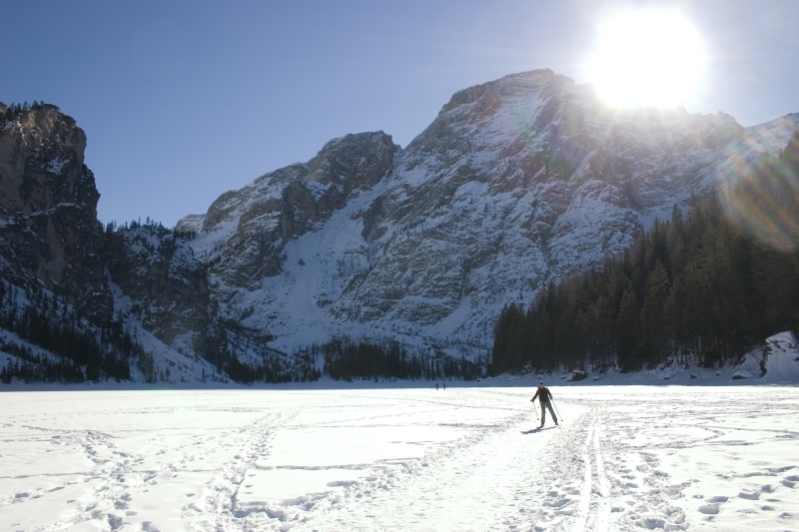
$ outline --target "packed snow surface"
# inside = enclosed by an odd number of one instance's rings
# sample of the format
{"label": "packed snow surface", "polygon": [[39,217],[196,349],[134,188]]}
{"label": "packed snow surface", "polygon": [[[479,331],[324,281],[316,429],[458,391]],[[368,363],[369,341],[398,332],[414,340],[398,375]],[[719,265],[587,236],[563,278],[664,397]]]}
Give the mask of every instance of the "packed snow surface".
{"label": "packed snow surface", "polygon": [[50,391],[4,391],[0,415],[0,530],[283,531],[391,530],[484,531],[795,530],[799,528],[799,387],[611,386],[563,387],[550,383],[563,424],[538,430],[529,387],[374,388],[232,390]]}

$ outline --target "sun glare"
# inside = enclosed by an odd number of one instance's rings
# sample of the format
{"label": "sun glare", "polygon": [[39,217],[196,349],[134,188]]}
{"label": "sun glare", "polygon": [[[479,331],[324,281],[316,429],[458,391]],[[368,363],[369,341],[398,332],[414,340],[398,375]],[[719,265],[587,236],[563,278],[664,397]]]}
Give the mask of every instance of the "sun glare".
{"label": "sun glare", "polygon": [[652,11],[635,11],[621,13],[609,19],[601,26],[597,50],[591,65],[591,79],[596,85],[601,96],[611,105],[623,107],[654,106],[679,106],[694,90],[703,66],[704,58],[702,43],[697,33],[687,21],[676,13]]}

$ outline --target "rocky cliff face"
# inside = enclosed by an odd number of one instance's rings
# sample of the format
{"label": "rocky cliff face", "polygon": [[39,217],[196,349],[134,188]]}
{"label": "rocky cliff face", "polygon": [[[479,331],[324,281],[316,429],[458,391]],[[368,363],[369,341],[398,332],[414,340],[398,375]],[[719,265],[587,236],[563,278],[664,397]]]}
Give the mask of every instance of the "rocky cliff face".
{"label": "rocky cliff face", "polygon": [[153,224],[104,230],[95,215],[99,196],[91,171],[84,165],[85,133],[53,105],[9,108],[0,103],[0,288],[3,322],[0,332],[0,366],[6,370],[6,378],[79,382],[85,379],[131,379],[141,381],[196,382],[202,380],[226,381],[226,373],[198,356],[219,355],[221,349],[212,334],[206,267],[194,259],[192,249],[175,232]]}
{"label": "rocky cliff face", "polygon": [[0,104],[0,237],[0,272],[3,278],[21,287],[37,281],[71,304],[83,314],[101,323],[111,317],[112,299],[101,258],[102,230],[96,216],[96,206],[100,196],[96,189],[93,174],[84,164],[85,134],[71,118],[60,113],[57,107],[50,105],[38,105],[22,110],[11,110]]}
{"label": "rocky cliff face", "polygon": [[[230,356],[258,367],[277,348],[286,352],[339,334],[354,337],[389,338],[451,350],[453,355],[486,353],[495,320],[504,304],[529,301],[548,282],[622,252],[642,229],[695,194],[712,194],[727,177],[780,150],[799,126],[799,114],[745,130],[726,114],[692,115],[680,109],[621,113],[606,107],[591,88],[544,69],[510,76],[456,93],[428,128],[403,150],[382,132],[351,135],[328,142],[313,159],[266,174],[241,189],[224,193],[205,214],[186,216],[173,231],[152,225],[103,232],[95,216],[98,195],[91,172],[82,164],[86,137],[73,121],[48,104],[24,110],[0,108],[0,276],[14,284],[41,283],[98,323],[116,313],[133,331],[148,330],[140,336],[167,365],[202,363],[192,357],[199,353],[223,368],[236,368]],[[163,343],[190,355],[185,360]]]}
{"label": "rocky cliff face", "polygon": [[398,148],[387,134],[379,132],[351,135],[331,141],[308,163],[294,165],[263,176],[241,190],[227,192],[212,204],[206,215],[187,217],[180,221],[176,229],[179,234],[199,232],[203,238],[192,244],[209,267],[215,296],[224,303],[242,293],[257,290],[262,286],[262,280],[280,274],[285,260],[284,247],[295,238],[321,228],[357,194],[369,189],[386,176],[392,167],[394,155]]}
{"label": "rocky cliff face", "polygon": [[192,349],[197,347],[210,323],[209,297],[207,286],[207,269],[197,261],[188,243],[173,231],[154,224],[107,231],[103,257],[112,281],[130,301],[127,310],[147,329],[168,345],[174,345],[177,338],[180,348]]}
{"label": "rocky cliff face", "polygon": [[[487,334],[497,309],[511,300],[529,301],[534,290],[572,270],[590,265],[623,250],[651,216],[668,211],[691,193],[700,193],[712,186],[710,163],[721,156],[717,151],[744,131],[729,115],[699,116],[676,110],[661,114],[621,114],[605,107],[591,88],[545,70],[511,76],[457,93],[428,128],[399,154],[385,191],[372,203],[372,216],[364,225],[364,237],[371,249],[370,268],[364,280],[345,292],[334,307],[339,316],[358,321],[382,320],[427,326],[430,335],[444,328],[444,335]],[[445,326],[442,322],[457,312],[461,318]]]}
{"label": "rocky cliff face", "polygon": [[[685,110],[621,112],[606,107],[592,89],[545,69],[511,76],[456,93],[431,125],[404,150],[398,150],[385,135],[352,136],[329,143],[313,161],[267,174],[241,190],[225,193],[204,216],[186,217],[178,228],[196,232],[195,253],[211,267],[210,298],[220,303],[220,316],[279,336],[277,345],[288,348],[335,334],[390,336],[438,343],[454,340],[485,347],[500,308],[510,301],[526,302],[546,283],[623,251],[643,228],[659,216],[665,218],[692,194],[713,193],[718,181],[741,164],[778,151],[797,125],[792,118],[765,127],[744,129],[729,115],[690,115]],[[337,163],[327,162],[342,149]]]}

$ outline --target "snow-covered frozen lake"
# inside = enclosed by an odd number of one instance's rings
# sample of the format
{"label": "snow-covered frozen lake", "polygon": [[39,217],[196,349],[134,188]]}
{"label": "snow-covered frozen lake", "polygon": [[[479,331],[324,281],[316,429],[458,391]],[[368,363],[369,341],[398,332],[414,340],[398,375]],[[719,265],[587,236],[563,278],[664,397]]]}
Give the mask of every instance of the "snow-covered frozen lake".
{"label": "snow-covered frozen lake", "polygon": [[0,530],[265,531],[357,531],[396,530],[411,531],[748,530],[799,530],[799,388],[760,386],[713,387],[603,386],[572,388],[551,387],[565,422],[562,427],[530,431],[537,425],[528,388],[370,389],[340,390],[76,391],[0,392]]}

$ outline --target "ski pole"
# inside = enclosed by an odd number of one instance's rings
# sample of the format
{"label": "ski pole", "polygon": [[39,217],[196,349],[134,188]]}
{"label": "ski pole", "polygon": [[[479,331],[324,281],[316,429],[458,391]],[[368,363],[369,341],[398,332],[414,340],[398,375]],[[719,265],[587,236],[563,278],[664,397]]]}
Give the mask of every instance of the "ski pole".
{"label": "ski pole", "polygon": [[536,417],[539,418],[540,418],[540,414],[539,414],[537,406],[534,399],[531,399],[531,402],[533,402],[535,411],[536,413]]}
{"label": "ski pole", "polygon": [[555,399],[551,397],[551,399],[552,403],[555,408],[556,413],[557,413],[560,420],[563,421],[563,418],[559,411],[556,404],[554,400]]}

